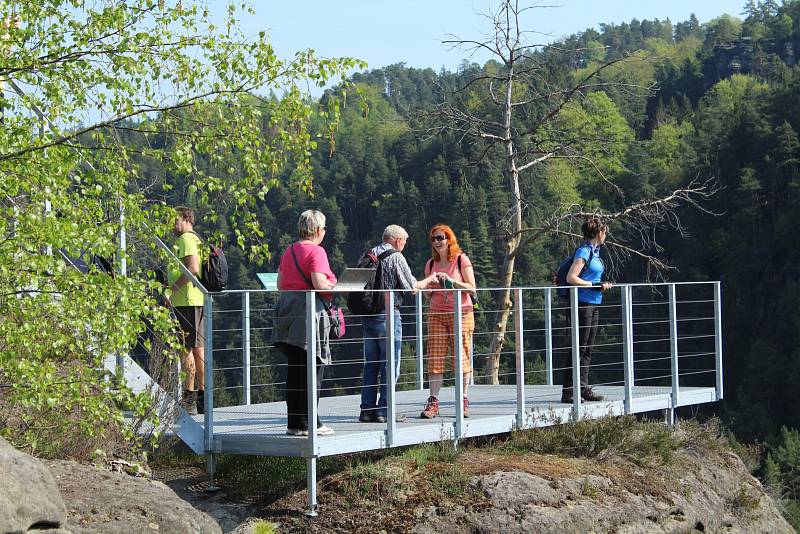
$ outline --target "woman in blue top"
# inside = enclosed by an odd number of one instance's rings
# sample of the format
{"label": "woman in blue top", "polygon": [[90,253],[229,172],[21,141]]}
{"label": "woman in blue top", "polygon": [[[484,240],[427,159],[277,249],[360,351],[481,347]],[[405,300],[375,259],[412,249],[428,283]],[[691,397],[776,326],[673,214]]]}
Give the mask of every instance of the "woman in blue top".
{"label": "woman in blue top", "polygon": [[[578,297],[580,384],[581,398],[586,401],[600,401],[603,397],[593,392],[588,383],[588,374],[592,349],[598,328],[600,305],[602,301],[602,292],[612,287],[611,282],[602,282],[604,264],[600,256],[600,247],[606,239],[607,227],[599,218],[592,218],[583,223],[582,230],[585,241],[576,251],[574,259],[566,278],[568,285],[579,286]],[[568,353],[563,371],[564,375],[561,403],[573,403],[572,364],[571,354]]]}

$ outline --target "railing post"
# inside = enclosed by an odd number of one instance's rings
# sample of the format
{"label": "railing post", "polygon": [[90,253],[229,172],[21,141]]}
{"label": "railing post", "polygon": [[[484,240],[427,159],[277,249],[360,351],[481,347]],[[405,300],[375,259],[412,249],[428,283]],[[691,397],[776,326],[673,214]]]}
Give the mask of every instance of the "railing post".
{"label": "railing post", "polygon": [[[671,398],[672,410],[679,405],[679,371],[678,348],[677,313],[676,290],[675,283],[668,286],[668,299],[670,335],[671,374]],[[670,414],[669,419],[674,418]]]}
{"label": "railing post", "polygon": [[[307,501],[308,505],[308,510],[304,514],[309,517],[315,517],[318,515],[317,510],[318,507],[317,502],[316,488],[317,484],[317,476],[316,467],[317,457],[312,455],[306,459],[307,467],[307,479],[308,497]],[[309,437],[311,434],[311,427],[309,427]]]}
{"label": "railing post", "polygon": [[385,350],[387,360],[386,365],[387,371],[386,375],[387,385],[387,447],[393,446],[396,421],[395,390],[396,385],[395,372],[395,339],[394,330],[395,326],[394,307],[394,291],[388,291],[385,298],[386,308],[386,320],[385,325],[386,329]]}
{"label": "railing post", "polygon": [[580,338],[578,308],[578,286],[570,288],[571,337],[572,351],[572,381],[573,413],[574,419],[578,420],[580,415],[581,397],[580,370]]}
{"label": "railing post", "polygon": [[516,368],[517,404],[517,429],[523,428],[525,420],[525,382],[524,337],[523,304],[522,291],[520,288],[515,288],[514,293],[515,320]]}
{"label": "railing post", "polygon": [[307,475],[307,483],[309,515],[315,516],[317,507],[316,482],[316,460],[317,422],[317,376],[316,363],[317,357],[316,353],[318,330],[316,318],[316,294],[312,290],[305,293],[306,301],[306,333],[307,355],[307,396],[308,408],[307,412],[308,422]]}
{"label": "railing post", "polygon": [[722,335],[722,312],[721,289],[721,282],[718,281],[714,283],[714,323],[715,345],[715,366],[716,388],[716,400],[721,400],[723,397],[723,373],[722,360],[723,356]]}
{"label": "railing post", "polygon": [[547,385],[552,386],[553,384],[553,347],[552,324],[552,289],[544,289],[544,296],[545,330],[545,347],[546,381]]}
{"label": "railing post", "polygon": [[415,295],[415,313],[416,335],[416,357],[417,385],[419,390],[423,390],[424,386],[424,366],[423,355],[424,351],[423,342],[423,316],[422,312],[423,306],[423,296],[421,291],[417,291]]}
{"label": "railing post", "polygon": [[213,297],[207,293],[204,296],[204,303],[203,310],[205,329],[204,352],[204,369],[205,389],[204,404],[204,432],[206,451],[210,453],[214,452],[213,414],[214,400],[214,386],[213,373],[214,369],[213,346]]}
{"label": "railing post", "polygon": [[632,414],[634,373],[633,354],[633,334],[632,311],[632,290],[631,286],[622,286],[622,316],[623,338],[623,362],[624,384],[624,408],[625,414]]}
{"label": "railing post", "polygon": [[306,333],[307,355],[307,404],[309,453],[312,457],[316,455],[317,401],[317,372],[316,368],[317,354],[316,355],[318,331],[319,326],[316,319],[316,295],[314,291],[309,291],[305,293],[306,301]]}
{"label": "railing post", "polygon": [[[125,227],[125,219],[124,204],[120,203],[120,212],[119,247],[119,253],[118,257],[119,265],[119,272],[122,277],[127,276],[127,261],[126,250],[127,246],[126,241],[127,239]],[[120,377],[124,377],[125,373],[125,365],[124,354],[118,352],[116,357],[117,375]],[[145,370],[149,375],[150,369],[145,369]]]}
{"label": "railing post", "polygon": [[251,356],[250,347],[251,342],[250,335],[250,303],[249,292],[247,291],[242,294],[242,311],[243,315],[242,320],[243,358],[243,400],[245,405],[251,405],[251,393],[250,360]]}
{"label": "railing post", "polygon": [[463,394],[464,390],[463,371],[463,364],[462,360],[463,354],[462,340],[463,334],[461,296],[462,290],[455,290],[450,292],[454,298],[454,320],[453,337],[454,341],[453,352],[455,360],[455,411],[456,415],[455,428],[455,439],[459,439],[463,434],[464,417],[463,406]]}

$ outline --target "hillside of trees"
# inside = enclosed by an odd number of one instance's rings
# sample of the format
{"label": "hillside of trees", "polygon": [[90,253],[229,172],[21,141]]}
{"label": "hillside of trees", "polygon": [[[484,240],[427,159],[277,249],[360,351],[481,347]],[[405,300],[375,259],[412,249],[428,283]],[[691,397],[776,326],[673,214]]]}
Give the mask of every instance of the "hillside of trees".
{"label": "hillside of trees", "polygon": [[[547,49],[539,51],[553,79],[579,76],[597,62],[622,59],[608,79],[650,87],[648,93],[632,94],[612,89],[586,94],[563,120],[588,125],[602,136],[616,140],[610,150],[595,149],[595,158],[612,182],[623,187],[630,201],[663,195],[699,179],[715,178],[721,190],[704,205],[708,212],[687,209],[678,213],[690,236],[660,229],[658,237],[664,248],[659,258],[678,269],[665,274],[672,281],[719,279],[723,282],[726,399],[717,407],[737,440],[760,443],[767,450],[760,473],[793,505],[800,483],[793,471],[800,440],[800,404],[793,402],[793,386],[800,378],[800,313],[794,303],[800,296],[800,256],[793,246],[800,198],[800,72],[794,63],[794,50],[800,51],[800,2],[751,2],[744,6],[743,20],[725,15],[701,25],[694,16],[684,22],[645,20],[591,29],[565,39],[563,48],[581,50],[566,60]],[[273,260],[256,266],[235,255],[232,259],[237,287],[257,287],[254,272],[276,270],[279,251],[294,239],[297,213],[313,206],[328,216],[326,247],[335,272],[353,264],[363,246],[377,242],[384,225],[401,221],[411,235],[407,259],[418,273],[429,256],[425,235],[434,222],[450,223],[475,263],[479,286],[495,286],[501,257],[501,206],[509,205],[509,190],[499,167],[500,152],[480,161],[479,148],[456,135],[420,136],[420,114],[441,102],[443,91],[466,85],[472,78],[503,68],[496,61],[482,65],[464,62],[456,72],[415,69],[399,64],[359,73],[351,78],[361,94],[344,108],[334,143],[323,137],[312,157],[314,169],[313,198],[285,185],[272,189],[256,209]],[[527,217],[577,204],[613,211],[616,201],[589,167],[559,161],[523,176]],[[517,261],[514,285],[546,285],[555,264],[570,249],[570,240],[548,236],[525,249]],[[615,266],[614,280],[633,282],[645,280],[646,266],[633,259]],[[193,202],[181,178],[169,177],[176,188],[155,196],[173,204]],[[462,100],[474,109],[484,106],[490,96],[476,87]]]}
{"label": "hillside of trees", "polygon": [[[576,147],[591,159],[553,159],[520,175],[526,224],[531,228],[574,205],[606,214],[645,199],[659,198],[696,183],[713,183],[715,191],[698,209],[688,206],[675,208],[676,224],[657,227],[646,240],[612,222],[610,239],[675,268],[661,271],[632,254],[615,255],[610,279],[638,283],[654,277],[675,281],[722,280],[725,400],[706,409],[721,416],[732,437],[758,451],[755,471],[783,501],[788,519],[800,527],[800,403],[794,401],[793,385],[800,381],[800,253],[794,249],[794,221],[800,211],[800,72],[800,1],[748,0],[739,18],[725,14],[711,21],[634,20],[620,25],[603,24],[538,50],[528,59],[549,83],[569,85],[611,61],[594,90],[584,90],[554,119],[561,132],[582,132]],[[295,239],[297,215],[306,208],[320,209],[327,217],[326,249],[335,273],[353,265],[363,247],[377,243],[386,224],[401,223],[411,235],[405,255],[417,275],[430,255],[426,232],[437,222],[450,223],[473,262],[479,287],[497,287],[511,197],[500,150],[490,150],[455,131],[429,129],[430,112],[457,89],[456,105],[472,114],[492,117],[491,94],[474,79],[503,72],[504,66],[495,60],[481,65],[466,61],[454,72],[393,65],[352,74],[347,83],[329,90],[317,101],[272,94],[259,97],[264,107],[241,122],[258,133],[218,154],[208,148],[207,139],[228,135],[237,128],[209,129],[206,138],[190,140],[191,124],[180,109],[138,117],[83,135],[82,143],[100,149],[99,131],[130,149],[122,163],[109,157],[106,165],[128,178],[141,204],[197,206],[200,233],[223,238],[231,268],[231,288],[258,288],[255,272],[276,271],[280,251]],[[546,228],[517,255],[514,286],[547,285],[557,263],[574,247],[574,239]],[[292,141],[293,152],[278,164],[262,156],[308,125],[311,137]],[[224,124],[248,97],[204,110],[209,123]],[[274,168],[266,186],[248,191],[253,176]],[[513,127],[526,130],[529,118],[517,115]],[[288,109],[296,112],[293,121],[279,122]],[[113,234],[107,239],[106,256],[113,255]],[[266,391],[260,400],[277,400],[277,392]],[[153,267],[133,260],[132,269]],[[241,231],[242,219],[252,231]],[[167,135],[176,127],[182,136]]]}

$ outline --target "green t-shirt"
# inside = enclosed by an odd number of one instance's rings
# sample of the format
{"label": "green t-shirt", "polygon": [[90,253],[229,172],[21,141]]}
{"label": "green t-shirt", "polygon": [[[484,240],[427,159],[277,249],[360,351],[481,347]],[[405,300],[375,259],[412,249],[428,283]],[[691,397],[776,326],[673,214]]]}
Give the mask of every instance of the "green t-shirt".
{"label": "green t-shirt", "polygon": [[[202,292],[190,282],[188,282],[179,288],[171,297],[171,301],[174,306],[203,306],[204,301]],[[201,263],[200,252],[202,243],[199,237],[193,232],[185,232],[178,239],[173,251],[178,258],[182,260],[187,256],[196,255]],[[175,283],[182,274],[180,268],[171,261],[168,267],[168,283],[170,286]]]}

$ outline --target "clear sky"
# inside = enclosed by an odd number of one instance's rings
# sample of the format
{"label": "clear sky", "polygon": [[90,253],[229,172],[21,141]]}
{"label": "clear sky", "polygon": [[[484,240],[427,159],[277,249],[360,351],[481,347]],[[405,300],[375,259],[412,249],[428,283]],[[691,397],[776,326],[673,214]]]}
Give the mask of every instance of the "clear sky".
{"label": "clear sky", "polygon": [[[260,30],[267,30],[280,57],[286,57],[301,49],[313,48],[319,57],[349,56],[367,60],[371,69],[402,62],[412,67],[454,70],[467,56],[466,52],[449,50],[440,43],[450,34],[466,38],[484,37],[489,29],[482,15],[498,4],[498,0],[301,0],[297,2],[286,0],[253,0],[256,16],[243,18],[241,26],[246,35],[255,35]],[[674,23],[687,20],[693,12],[702,23],[726,13],[740,18],[746,0],[540,0],[532,3],[543,7],[532,10],[526,20],[528,29],[543,33],[538,40],[545,43],[590,28],[599,29],[599,23],[620,24],[634,19],[669,19]],[[222,10],[225,2],[221,0],[210,0],[214,10]],[[482,64],[487,57],[478,56],[471,59]]]}

